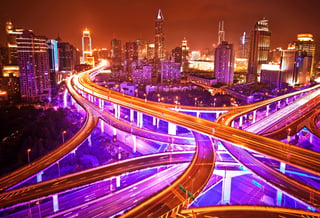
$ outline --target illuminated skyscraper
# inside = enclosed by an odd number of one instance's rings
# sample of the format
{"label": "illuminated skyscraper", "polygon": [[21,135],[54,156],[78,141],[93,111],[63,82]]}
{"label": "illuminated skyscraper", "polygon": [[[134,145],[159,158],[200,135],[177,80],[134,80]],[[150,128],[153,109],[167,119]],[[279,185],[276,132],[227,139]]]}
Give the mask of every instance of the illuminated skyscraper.
{"label": "illuminated skyscraper", "polygon": [[35,101],[42,100],[48,98],[48,92],[50,88],[49,71],[49,63],[48,48],[47,39],[42,36],[35,36],[32,32],[25,30],[22,35],[16,38],[17,43],[18,53],[18,60],[20,71],[20,78],[21,96],[23,100],[30,101]]}
{"label": "illuminated skyscraper", "polygon": [[88,56],[92,56],[92,44],[91,39],[90,32],[87,28],[83,31],[82,42],[82,48],[83,56],[82,54],[83,62],[83,63],[87,63],[88,57]]}
{"label": "illuminated skyscraper", "polygon": [[155,23],[155,58],[160,59],[164,59],[165,57],[165,51],[164,38],[163,25],[164,19],[163,15],[161,11],[161,9],[159,9]]}
{"label": "illuminated skyscraper", "polygon": [[220,45],[224,40],[225,42],[225,38],[224,25],[224,21],[222,20],[223,21],[219,21],[219,25],[218,36],[218,45]]}
{"label": "illuminated skyscraper", "polygon": [[11,21],[7,21],[9,22],[6,22],[6,31],[7,39],[8,57],[8,63],[6,64],[13,65],[18,65],[18,60],[17,45],[16,38],[21,35],[22,35],[23,31],[23,29],[14,27]]}
{"label": "illuminated skyscraper", "polygon": [[312,34],[298,34],[297,36],[297,40],[295,41],[293,45],[295,49],[301,52],[306,52],[308,57],[309,55],[311,58],[311,69],[310,73],[311,77],[314,77],[313,71],[314,69],[314,62],[316,45]]}
{"label": "illuminated skyscraper", "polygon": [[250,47],[249,42],[249,38],[245,31],[242,36],[240,38],[239,43],[239,47],[237,55],[237,58],[246,59],[248,59],[249,55]]}
{"label": "illuminated skyscraper", "polygon": [[215,76],[218,82],[220,82],[229,85],[233,84],[234,71],[233,70],[234,63],[233,46],[232,44],[229,44],[225,41],[223,41],[216,47],[215,52],[215,57],[214,66]]}
{"label": "illuminated skyscraper", "polygon": [[133,62],[138,60],[138,46],[137,42],[126,42],[125,45],[125,64],[126,70],[128,73],[128,80],[131,81],[132,79],[132,66],[131,66]]}
{"label": "illuminated skyscraper", "polygon": [[115,39],[115,38],[111,40],[111,49],[112,55],[111,53],[112,61],[112,66],[114,69],[118,69],[121,68],[122,58],[122,49],[121,40]]}
{"label": "illuminated skyscraper", "polygon": [[262,19],[256,23],[253,31],[252,32],[250,51],[249,57],[248,68],[247,78],[247,82],[257,81],[259,82],[260,81],[260,77],[261,65],[263,64],[267,64],[268,62],[268,58],[270,47],[271,32],[269,30],[268,24],[268,20],[264,19]]}

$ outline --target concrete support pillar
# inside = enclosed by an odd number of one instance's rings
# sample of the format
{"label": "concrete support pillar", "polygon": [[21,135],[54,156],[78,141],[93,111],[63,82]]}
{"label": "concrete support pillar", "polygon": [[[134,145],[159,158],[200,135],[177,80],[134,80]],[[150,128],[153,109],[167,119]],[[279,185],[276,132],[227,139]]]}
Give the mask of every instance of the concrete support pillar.
{"label": "concrete support pillar", "polygon": [[121,183],[120,178],[120,176],[116,176],[116,187],[119,188]]}
{"label": "concrete support pillar", "polygon": [[282,191],[278,190],[277,191],[277,200],[276,205],[279,206],[283,206],[281,205],[282,203],[282,198],[283,194]]}
{"label": "concrete support pillar", "polygon": [[157,126],[156,125],[157,118],[155,117],[153,117],[153,126]]}
{"label": "concrete support pillar", "polygon": [[289,98],[286,98],[286,106],[288,104],[289,100]]}
{"label": "concrete support pillar", "polygon": [[71,105],[74,105],[76,103],[73,97],[71,97]]}
{"label": "concrete support pillar", "polygon": [[170,122],[168,122],[168,134],[175,135],[176,135],[177,128],[176,124],[174,124]]}
{"label": "concrete support pillar", "polygon": [[53,211],[55,212],[59,211],[59,209],[58,196],[59,195],[55,194],[52,196],[53,200]]}
{"label": "concrete support pillar", "polygon": [[200,117],[200,112],[198,110],[196,113],[196,117]]}
{"label": "concrete support pillar", "polygon": [[267,105],[266,108],[266,117],[269,116],[270,105]]}
{"label": "concrete support pillar", "polygon": [[218,119],[220,115],[220,113],[218,112],[216,112],[216,119]]}
{"label": "concrete support pillar", "polygon": [[68,90],[66,89],[63,96],[64,107],[67,107],[67,98]]}
{"label": "concrete support pillar", "polygon": [[239,123],[239,127],[242,127],[243,123],[243,116],[240,116]]}
{"label": "concrete support pillar", "polygon": [[137,126],[140,128],[144,127],[143,126],[143,113],[139,112],[137,112]]}
{"label": "concrete support pillar", "polygon": [[104,121],[100,120],[100,125],[101,133],[104,133]]}
{"label": "concrete support pillar", "polygon": [[279,100],[278,103],[277,107],[280,109],[281,105],[281,100]]}
{"label": "concrete support pillar", "polygon": [[115,128],[113,128],[113,135],[116,136],[117,134],[117,129]]}
{"label": "concrete support pillar", "polygon": [[284,174],[285,174],[286,164],[287,163],[280,162],[280,172]]}
{"label": "concrete support pillar", "polygon": [[297,97],[297,96],[295,94],[294,99],[295,102]]}
{"label": "concrete support pillar", "polygon": [[43,171],[42,171],[38,173],[37,176],[37,183],[42,182],[42,179]]}
{"label": "concrete support pillar", "polygon": [[222,195],[222,204],[228,204],[230,203],[231,189],[231,181],[232,177],[226,170],[225,173],[223,180],[223,182],[222,186],[223,184]]}
{"label": "concrete support pillar", "polygon": [[157,128],[159,128],[160,120],[158,117],[156,120],[157,121],[156,124]]}
{"label": "concrete support pillar", "polygon": [[115,118],[118,118],[118,108],[116,104],[113,104],[114,110],[114,114]]}
{"label": "concrete support pillar", "polygon": [[88,142],[89,146],[92,146],[91,135],[92,134],[90,134],[87,139],[88,139]]}
{"label": "concrete support pillar", "polygon": [[132,135],[133,147],[133,153],[136,153],[137,147],[136,136],[134,135]]}
{"label": "concrete support pillar", "polygon": [[130,109],[130,122],[134,122],[134,110],[132,109]]}
{"label": "concrete support pillar", "polygon": [[234,121],[231,122],[231,127],[234,127]]}
{"label": "concrete support pillar", "polygon": [[256,110],[254,110],[253,113],[253,119],[252,123],[255,123],[256,121]]}
{"label": "concrete support pillar", "polygon": [[118,110],[118,115],[117,119],[120,119],[121,113],[121,109],[120,105],[117,106],[118,108],[117,112]]}

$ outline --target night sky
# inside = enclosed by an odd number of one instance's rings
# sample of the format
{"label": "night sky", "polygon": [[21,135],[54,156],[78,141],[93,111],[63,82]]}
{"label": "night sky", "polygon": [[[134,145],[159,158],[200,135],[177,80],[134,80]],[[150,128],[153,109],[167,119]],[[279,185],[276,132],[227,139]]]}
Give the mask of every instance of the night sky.
{"label": "night sky", "polygon": [[285,48],[289,42],[296,39],[296,34],[308,32],[313,34],[319,48],[320,34],[320,15],[319,10],[320,0],[200,0],[196,1],[190,0],[161,0],[157,1],[149,0],[58,0],[54,1],[44,0],[0,0],[0,44],[4,46],[5,23],[10,18],[14,25],[26,29],[32,29],[38,35],[44,35],[50,38],[56,38],[59,33],[63,41],[69,42],[80,48],[82,30],[86,27],[92,31],[93,48],[105,47],[110,48],[110,41],[114,36],[123,41],[133,41],[139,38],[154,41],[154,22],[158,9],[161,8],[165,18],[165,42],[168,50],[181,44],[183,37],[187,38],[191,50],[207,48],[217,43],[218,21],[222,19],[225,21],[226,40],[237,45],[241,34],[245,31],[251,31],[256,21],[264,17],[268,19],[272,34],[271,43],[272,48],[281,46]]}

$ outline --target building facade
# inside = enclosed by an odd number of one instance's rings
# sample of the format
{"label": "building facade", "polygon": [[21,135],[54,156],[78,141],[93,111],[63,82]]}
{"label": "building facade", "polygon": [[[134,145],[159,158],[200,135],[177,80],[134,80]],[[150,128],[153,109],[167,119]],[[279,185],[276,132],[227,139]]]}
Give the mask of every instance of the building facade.
{"label": "building facade", "polygon": [[233,72],[234,66],[234,61],[233,46],[232,44],[228,44],[226,41],[222,41],[221,44],[218,45],[215,50],[215,57],[214,66],[215,78],[216,78],[218,82],[223,83],[229,85],[233,84],[234,70]]}
{"label": "building facade", "polygon": [[268,63],[268,59],[270,48],[271,33],[269,30],[268,20],[264,19],[262,19],[255,24],[254,29],[252,32],[250,49],[248,65],[247,82],[250,82],[255,81],[260,82],[260,76],[261,66],[262,64],[266,64]]}
{"label": "building facade", "polygon": [[49,97],[48,94],[50,87],[50,79],[49,60],[47,38],[40,36],[35,36],[32,32],[25,30],[21,36],[17,37],[18,59],[19,66],[20,70],[20,82],[21,96],[22,100],[30,102],[38,101],[43,100]]}

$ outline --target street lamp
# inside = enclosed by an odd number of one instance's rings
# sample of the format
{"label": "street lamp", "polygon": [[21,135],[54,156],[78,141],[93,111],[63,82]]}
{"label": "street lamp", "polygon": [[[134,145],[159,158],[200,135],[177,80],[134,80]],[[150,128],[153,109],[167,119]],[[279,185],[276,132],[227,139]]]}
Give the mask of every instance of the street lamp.
{"label": "street lamp", "polygon": [[288,132],[287,139],[288,143],[290,143],[291,137],[290,138],[291,128],[288,128],[287,131]]}
{"label": "street lamp", "polygon": [[28,160],[28,164],[30,164],[30,156],[31,148],[28,148],[27,150]]}
{"label": "street lamp", "polygon": [[160,94],[158,92],[157,96],[158,98],[158,102],[160,102]]}
{"label": "street lamp", "polygon": [[64,145],[65,140],[64,135],[65,135],[67,131],[65,129],[62,133],[62,141]]}
{"label": "street lamp", "polygon": [[195,107],[198,99],[196,96],[194,99],[194,105]]}
{"label": "street lamp", "polygon": [[145,102],[147,102],[146,93],[144,93]]}
{"label": "street lamp", "polygon": [[216,98],[214,98],[214,108],[216,105]]}

